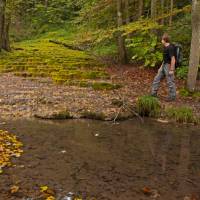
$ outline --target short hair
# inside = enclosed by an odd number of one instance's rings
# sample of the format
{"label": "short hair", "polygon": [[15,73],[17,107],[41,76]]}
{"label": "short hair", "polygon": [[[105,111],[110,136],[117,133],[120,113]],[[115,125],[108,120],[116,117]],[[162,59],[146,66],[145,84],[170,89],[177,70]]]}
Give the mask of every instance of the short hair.
{"label": "short hair", "polygon": [[170,43],[170,36],[166,33],[164,33],[162,37],[162,41],[163,39],[166,43]]}

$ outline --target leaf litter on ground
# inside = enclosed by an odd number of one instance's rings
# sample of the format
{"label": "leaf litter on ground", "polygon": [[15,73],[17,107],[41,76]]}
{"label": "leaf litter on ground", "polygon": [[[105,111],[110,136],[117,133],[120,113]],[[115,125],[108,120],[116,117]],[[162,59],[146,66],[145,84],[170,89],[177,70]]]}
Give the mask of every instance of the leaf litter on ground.
{"label": "leaf litter on ground", "polygon": [[0,130],[0,174],[3,173],[3,168],[7,167],[12,166],[11,159],[14,157],[20,157],[23,152],[22,148],[23,144],[19,141],[18,140],[16,136],[7,132],[7,131]]}

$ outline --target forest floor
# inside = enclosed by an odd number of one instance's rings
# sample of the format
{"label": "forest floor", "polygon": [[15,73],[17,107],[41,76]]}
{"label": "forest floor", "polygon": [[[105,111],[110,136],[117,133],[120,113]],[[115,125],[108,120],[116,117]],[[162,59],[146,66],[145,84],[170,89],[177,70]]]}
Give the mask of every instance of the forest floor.
{"label": "forest floor", "polygon": [[[78,50],[74,50],[67,48],[62,45],[53,43],[49,39],[49,35],[46,37],[22,42],[14,44],[12,53],[1,53],[0,58],[0,83],[0,110],[2,118],[24,118],[36,116],[42,118],[79,118],[83,117],[110,120],[114,119],[120,109],[120,104],[127,102],[134,106],[136,101],[139,96],[150,94],[151,85],[157,70],[153,69],[146,69],[142,67],[133,65],[120,67],[116,66],[107,66],[103,65],[87,52]],[[168,103],[164,100],[167,95],[167,90],[166,81],[162,82],[159,96],[163,109],[167,106],[173,106],[177,107],[184,106],[188,106],[192,108],[196,114],[200,114],[200,92],[192,96],[183,96],[179,94],[185,85],[184,81],[176,80],[177,90],[177,101]],[[123,110],[118,117],[122,119],[133,117],[133,113],[128,110]]]}
{"label": "forest floor", "polygon": [[[0,106],[1,118],[29,118],[35,116],[47,118],[51,118],[52,115],[63,113],[69,113],[71,117],[76,118],[84,117],[85,113],[95,113],[99,116],[101,116],[108,120],[112,119],[119,112],[119,106],[114,103],[116,100],[120,101],[124,99],[134,105],[138,97],[140,96],[149,94],[152,82],[156,72],[155,70],[142,69],[128,66],[121,69],[113,68],[108,71],[112,79],[112,82],[122,85],[122,88],[114,90],[95,90],[90,87],[81,87],[75,86],[57,85],[49,78],[25,78],[16,76],[12,73],[1,74],[0,79],[1,84],[0,87]],[[173,102],[166,102],[165,98],[168,94],[168,88],[165,79],[161,85],[159,96],[162,106],[176,106],[174,107],[186,106],[191,107],[199,116],[200,110],[200,97],[183,97],[179,95],[179,90],[184,87],[184,81],[177,80],[177,100]]]}
{"label": "forest floor", "polygon": [[[150,93],[151,84],[156,72],[155,70],[142,69],[138,67],[126,66],[121,70],[114,68],[109,68],[108,73],[110,74],[113,83],[122,85],[122,88],[114,90],[95,90],[90,87],[84,87],[60,85],[53,83],[51,79],[46,77],[42,78],[25,78],[18,76],[16,76],[12,73],[5,73],[0,76],[0,106],[1,118],[24,118],[36,116],[43,118],[49,118],[56,114],[69,113],[71,117],[76,118],[84,117],[86,113],[95,114],[98,116],[108,120],[112,119],[119,112],[119,106],[114,103],[115,102],[124,99],[134,105],[139,96],[146,95]],[[183,97],[178,94],[176,101],[170,103],[165,101],[165,97],[167,97],[168,89],[165,81],[163,81],[161,87],[159,95],[162,106],[173,106],[177,107],[184,106],[192,107],[196,114],[200,113],[200,97],[193,98],[189,97]],[[176,83],[178,92],[184,86],[184,81],[177,80]]]}

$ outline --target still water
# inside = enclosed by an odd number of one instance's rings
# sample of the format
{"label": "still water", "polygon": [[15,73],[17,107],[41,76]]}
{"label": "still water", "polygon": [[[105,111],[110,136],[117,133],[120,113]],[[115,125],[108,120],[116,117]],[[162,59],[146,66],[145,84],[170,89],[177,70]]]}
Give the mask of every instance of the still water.
{"label": "still water", "polygon": [[[52,121],[24,120],[10,121],[0,125],[0,129],[7,130],[17,135],[24,145],[24,152],[22,156],[14,161],[17,166],[6,169],[4,174],[0,178],[0,199],[5,200],[20,200],[26,197],[27,198],[37,199],[40,185],[47,185],[55,191],[57,199],[62,199],[68,192],[72,192],[84,199],[111,200],[137,200],[156,199],[167,200],[192,199],[197,200],[200,196],[200,128],[184,125],[162,124],[150,121],[146,121],[143,125],[135,119],[115,124],[104,122],[88,120]],[[21,195],[13,197],[9,194],[8,187],[17,183],[20,187]]]}

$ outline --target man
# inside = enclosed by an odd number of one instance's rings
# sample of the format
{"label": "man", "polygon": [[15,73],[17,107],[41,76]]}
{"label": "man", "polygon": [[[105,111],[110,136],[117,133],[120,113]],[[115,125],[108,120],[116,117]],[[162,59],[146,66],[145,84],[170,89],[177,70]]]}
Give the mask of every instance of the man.
{"label": "man", "polygon": [[176,61],[175,56],[175,49],[173,45],[171,44],[170,43],[170,38],[168,34],[164,34],[162,38],[162,43],[164,47],[163,56],[163,62],[153,82],[152,87],[151,95],[155,97],[157,97],[157,92],[159,88],[160,82],[163,77],[166,76],[167,82],[169,89],[169,96],[167,99],[167,101],[174,101],[176,98],[176,88],[174,79],[175,65]]}

